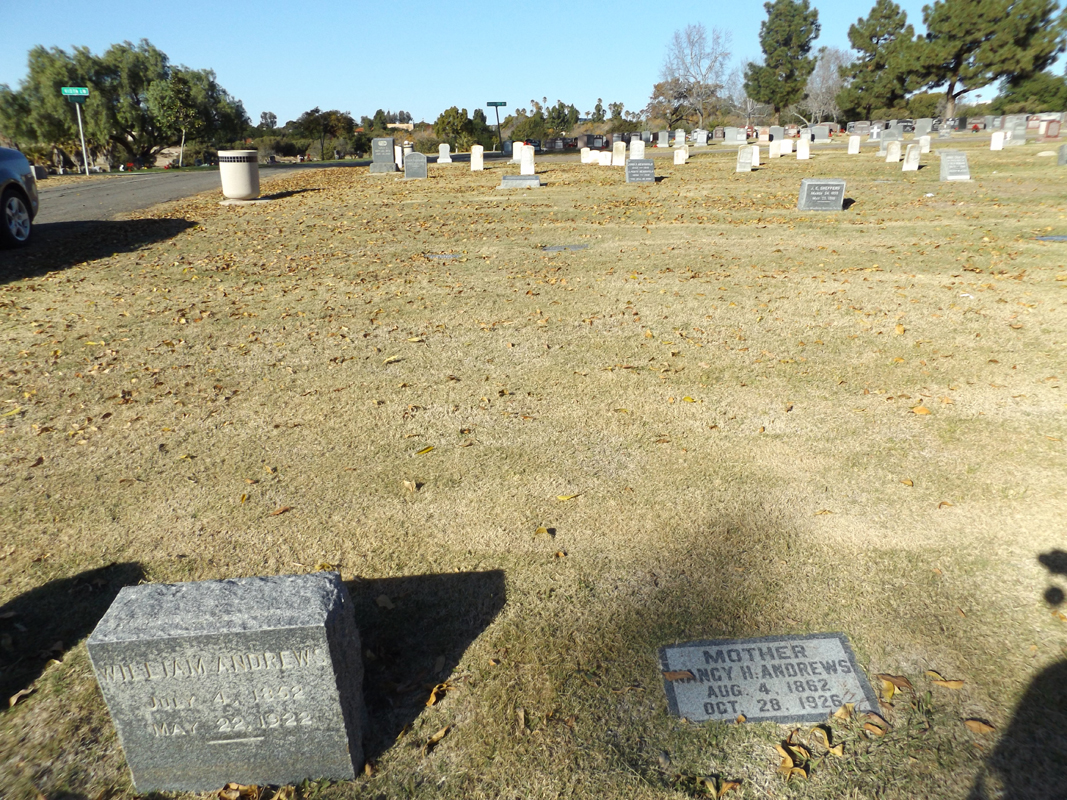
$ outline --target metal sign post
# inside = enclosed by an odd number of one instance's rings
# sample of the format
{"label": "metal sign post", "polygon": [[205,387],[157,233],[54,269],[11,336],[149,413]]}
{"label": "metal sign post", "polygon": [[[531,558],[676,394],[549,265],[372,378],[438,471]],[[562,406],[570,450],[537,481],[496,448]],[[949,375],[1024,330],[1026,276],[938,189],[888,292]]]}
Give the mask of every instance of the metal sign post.
{"label": "metal sign post", "polygon": [[75,104],[80,134],[85,174],[89,176],[89,157],[85,142],[84,132],[80,110],[81,104],[84,104],[89,94],[89,89],[85,87],[62,87],[61,92],[71,102]]}
{"label": "metal sign post", "polygon": [[506,101],[488,101],[487,105],[494,108],[496,115],[498,134],[498,145],[503,155],[502,144],[502,140],[499,115],[499,107],[506,106]]}

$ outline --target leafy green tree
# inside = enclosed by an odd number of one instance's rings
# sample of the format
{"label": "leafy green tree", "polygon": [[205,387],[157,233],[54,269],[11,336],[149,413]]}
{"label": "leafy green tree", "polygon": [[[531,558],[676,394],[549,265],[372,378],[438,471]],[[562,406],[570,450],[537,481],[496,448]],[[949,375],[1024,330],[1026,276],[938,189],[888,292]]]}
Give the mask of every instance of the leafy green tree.
{"label": "leafy green tree", "polygon": [[1002,79],[1017,82],[1046,69],[1064,49],[1064,15],[1060,13],[1055,0],[938,0],[924,8],[924,22],[928,31],[919,52],[918,70],[923,87],[932,88],[943,87],[946,117],[956,117],[955,105],[959,97]]}
{"label": "leafy green tree", "polygon": [[474,143],[474,126],[465,108],[461,110],[454,106],[441,113],[433,125],[434,135],[440,140],[448,143],[458,151],[469,149],[470,145]]}
{"label": "leafy green tree", "polygon": [[[130,159],[141,159],[148,163],[163,149],[178,142],[182,131],[196,126],[198,134],[225,142],[244,135],[249,123],[242,105],[218,85],[213,71],[170,66],[168,56],[145,39],[136,45],[126,42],[112,46],[101,56],[95,56],[86,48],[75,48],[71,54],[57,48],[34,47],[29,53],[28,74],[16,92],[0,86],[0,126],[12,129],[20,139],[67,148],[77,137],[76,116],[59,91],[63,85],[87,86],[91,93],[83,109],[90,149],[103,150],[110,162],[118,150]],[[20,118],[9,119],[16,112]]]}
{"label": "leafy green tree", "polygon": [[809,55],[814,41],[818,37],[820,29],[817,10],[809,6],[808,0],[777,0],[763,4],[769,18],[761,23],[760,42],[764,58],[763,64],[750,63],[746,66],[744,87],[748,96],[757,102],[772,106],[775,122],[779,121],[781,110],[803,98],[806,83],[815,66],[816,58]]}
{"label": "leafy green tree", "polygon": [[860,54],[852,63],[841,67],[840,73],[847,83],[838,95],[836,102],[846,119],[873,119],[873,109],[890,108],[902,103],[908,91],[908,80],[915,70],[915,35],[913,26],[907,23],[907,14],[893,0],[877,0],[866,18],[861,18],[849,28],[848,36],[851,47]]}
{"label": "leafy green tree", "polygon": [[259,127],[265,131],[273,131],[277,126],[277,116],[272,112],[261,112]]}
{"label": "leafy green tree", "polygon": [[385,113],[382,109],[378,109],[375,113],[371,121],[371,127],[375,130],[379,130],[383,131],[387,129],[388,121]]}
{"label": "leafy green tree", "polygon": [[674,129],[687,119],[692,110],[689,101],[689,95],[683,82],[678,79],[669,79],[655,84],[653,91],[645,110],[650,118],[662,119],[668,129]]}
{"label": "leafy green tree", "polygon": [[520,140],[525,141],[533,139],[542,140],[547,137],[549,133],[546,119],[540,104],[534,104],[535,109],[532,113],[521,118],[518,124],[511,130],[511,138],[516,141]]}
{"label": "leafy green tree", "polygon": [[158,80],[149,85],[146,95],[146,99],[149,109],[162,133],[173,136],[180,132],[181,140],[179,159],[179,167],[183,164],[186,135],[196,136],[204,127],[205,121],[195,103],[189,82],[181,73],[172,75],[169,80]]}
{"label": "leafy green tree", "polygon": [[[931,118],[939,116],[939,108],[943,98],[940,93],[924,92],[920,92],[910,97],[907,101],[908,116],[916,119],[923,118]],[[891,118],[901,116],[897,114],[893,114],[885,118]]]}
{"label": "leafy green tree", "polygon": [[354,132],[355,122],[351,115],[347,112],[342,112],[335,110],[321,111],[318,106],[301,115],[296,121],[294,127],[296,133],[317,141],[320,145],[320,157],[325,161],[327,157],[326,140],[330,138],[351,138]]}
{"label": "leafy green tree", "polygon": [[1047,71],[1043,71],[1013,83],[1006,83],[998,97],[991,104],[992,114],[1005,114],[1027,112],[1036,113],[1044,111],[1060,111],[1067,107],[1067,77],[1055,75]]}
{"label": "leafy green tree", "polygon": [[592,122],[597,123],[603,123],[605,120],[605,112],[602,99],[598,98],[593,112],[590,116]]}

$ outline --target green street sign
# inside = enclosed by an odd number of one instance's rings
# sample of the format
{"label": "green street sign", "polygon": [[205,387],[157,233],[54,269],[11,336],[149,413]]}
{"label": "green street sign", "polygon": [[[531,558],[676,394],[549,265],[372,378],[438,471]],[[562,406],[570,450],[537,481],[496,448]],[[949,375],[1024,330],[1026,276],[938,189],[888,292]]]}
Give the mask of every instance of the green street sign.
{"label": "green street sign", "polygon": [[87,100],[87,96],[67,96],[67,100],[72,103],[79,104],[77,105],[85,104]]}
{"label": "green street sign", "polygon": [[89,97],[89,89],[85,87],[62,87],[61,90],[62,95],[66,96],[85,97]]}
{"label": "green street sign", "polygon": [[506,106],[506,101],[489,101],[486,106],[493,107],[502,107]]}

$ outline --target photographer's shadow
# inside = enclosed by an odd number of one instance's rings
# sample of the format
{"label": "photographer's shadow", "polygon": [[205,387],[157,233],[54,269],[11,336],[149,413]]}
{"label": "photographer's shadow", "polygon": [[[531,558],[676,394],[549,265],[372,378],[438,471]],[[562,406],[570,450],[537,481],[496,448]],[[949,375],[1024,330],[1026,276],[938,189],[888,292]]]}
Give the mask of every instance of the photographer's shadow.
{"label": "photographer's shadow", "polygon": [[[1067,798],[1067,660],[1060,660],[1046,667],[1033,679],[1015,711],[1011,722],[976,779],[969,800],[1025,800]],[[1048,569],[1051,577],[1067,576],[1067,551],[1054,550],[1038,556],[1038,561]],[[1053,584],[1044,592],[1044,599],[1054,613],[1062,612],[1066,594],[1061,587]],[[991,776],[998,785],[989,785]]]}

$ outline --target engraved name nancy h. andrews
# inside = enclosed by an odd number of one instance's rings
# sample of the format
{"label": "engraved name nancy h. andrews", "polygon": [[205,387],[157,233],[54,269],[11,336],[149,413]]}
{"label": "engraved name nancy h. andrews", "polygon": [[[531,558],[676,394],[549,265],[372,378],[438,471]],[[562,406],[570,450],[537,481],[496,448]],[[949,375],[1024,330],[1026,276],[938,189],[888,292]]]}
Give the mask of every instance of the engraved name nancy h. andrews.
{"label": "engraved name nancy h. andrews", "polygon": [[199,678],[226,674],[230,675],[263,670],[290,670],[328,666],[331,662],[319,647],[222,655],[208,657],[190,656],[134,663],[121,663],[102,666],[99,670],[100,680],[107,682],[130,682],[172,679]]}

